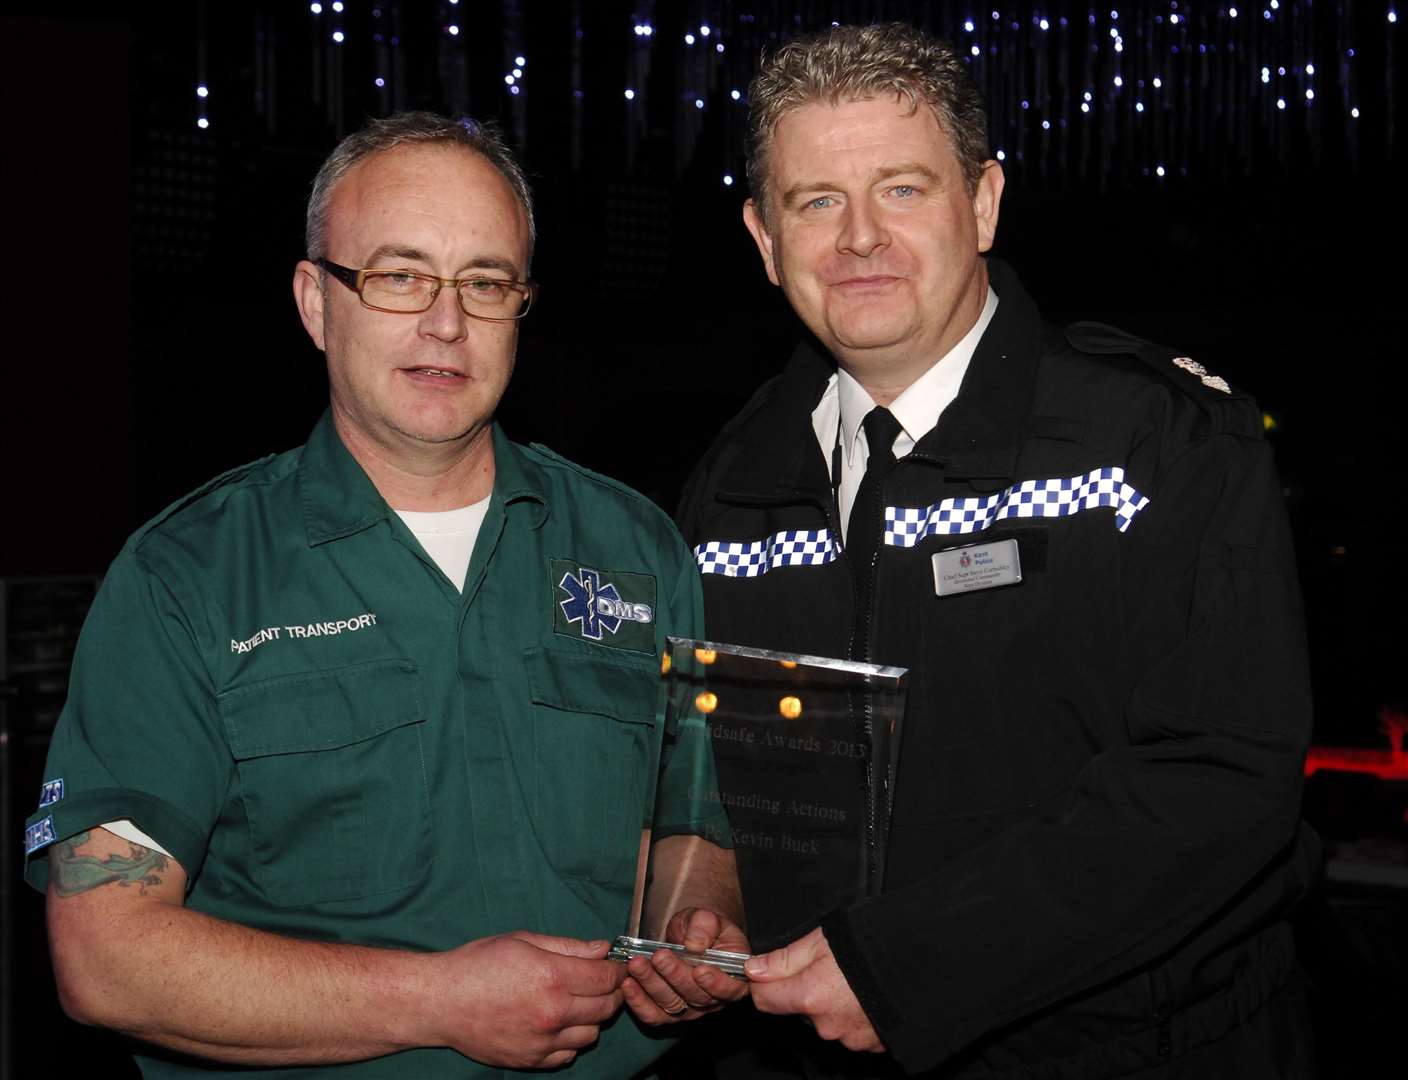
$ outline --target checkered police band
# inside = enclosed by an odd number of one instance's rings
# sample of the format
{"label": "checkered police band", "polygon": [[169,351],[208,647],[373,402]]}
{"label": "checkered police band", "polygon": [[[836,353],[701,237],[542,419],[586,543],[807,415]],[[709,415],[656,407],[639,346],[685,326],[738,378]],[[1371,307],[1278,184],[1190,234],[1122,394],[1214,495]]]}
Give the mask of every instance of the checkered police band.
{"label": "checkered police band", "polygon": [[[886,507],[885,545],[910,548],[932,535],[962,535],[982,531],[998,521],[1009,519],[1066,517],[1084,510],[1112,508],[1117,530],[1124,533],[1137,513],[1146,507],[1150,500],[1124,481],[1124,468],[1107,466],[1076,477],[1023,481],[989,496],[947,499],[925,508]],[[759,541],[708,541],[697,546],[694,552],[700,573],[752,578],[779,567],[825,565],[838,557],[841,548],[826,529],[807,531],[784,531]]]}
{"label": "checkered police band", "polygon": [[1125,482],[1122,467],[1107,467],[1069,478],[1022,481],[1005,490],[984,497],[954,498],[923,508],[886,507],[886,545],[910,548],[931,535],[961,535],[981,531],[998,521],[1008,519],[1065,517],[1088,509],[1113,508],[1116,528],[1122,533],[1150,500]]}
{"label": "checkered police band", "polygon": [[701,574],[721,574],[732,577],[757,577],[777,567],[825,565],[838,557],[839,547],[827,529],[784,531],[762,540],[751,542],[708,541],[697,546],[694,553]]}

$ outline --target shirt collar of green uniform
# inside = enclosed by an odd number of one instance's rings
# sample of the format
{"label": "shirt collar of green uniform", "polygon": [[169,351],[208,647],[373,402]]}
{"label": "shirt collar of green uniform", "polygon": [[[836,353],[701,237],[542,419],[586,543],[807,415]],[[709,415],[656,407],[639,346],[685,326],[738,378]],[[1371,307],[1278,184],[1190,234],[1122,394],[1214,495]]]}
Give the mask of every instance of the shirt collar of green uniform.
{"label": "shirt collar of green uniform", "polygon": [[[329,411],[322,416],[302,450],[297,469],[309,546],[316,546],[361,532],[387,518],[391,509],[341,441]],[[494,423],[492,432],[495,460],[493,503],[504,506],[520,502],[531,504],[533,528],[545,521],[548,511],[545,489],[537,469]]]}

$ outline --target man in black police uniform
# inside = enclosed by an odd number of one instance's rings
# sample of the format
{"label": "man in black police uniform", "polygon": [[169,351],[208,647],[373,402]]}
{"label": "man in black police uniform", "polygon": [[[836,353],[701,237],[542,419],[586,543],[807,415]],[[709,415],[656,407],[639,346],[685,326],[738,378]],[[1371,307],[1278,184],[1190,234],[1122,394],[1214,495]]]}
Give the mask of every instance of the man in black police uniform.
{"label": "man in black police uniform", "polygon": [[884,890],[878,898],[829,914],[814,931],[748,966],[759,1011],[804,1016],[816,1032],[778,1023],[754,1041],[753,1056],[768,1059],[791,1032],[812,1076],[871,1072],[1016,1077],[1245,1077],[1309,1075],[1303,995],[1285,912],[1313,875],[1315,839],[1297,831],[1302,761],[1310,726],[1300,605],[1279,485],[1254,402],[1191,359],[1095,323],[1048,329],[1010,268],[987,257],[997,225],[1003,172],[988,156],[983,105],[952,49],[906,26],[839,27],[792,42],[766,61],[751,87],[750,198],[743,213],[767,269],[814,337],[728,426],[692,477],[679,518],[703,574],[709,632],[714,639],[907,666],[912,672]]}

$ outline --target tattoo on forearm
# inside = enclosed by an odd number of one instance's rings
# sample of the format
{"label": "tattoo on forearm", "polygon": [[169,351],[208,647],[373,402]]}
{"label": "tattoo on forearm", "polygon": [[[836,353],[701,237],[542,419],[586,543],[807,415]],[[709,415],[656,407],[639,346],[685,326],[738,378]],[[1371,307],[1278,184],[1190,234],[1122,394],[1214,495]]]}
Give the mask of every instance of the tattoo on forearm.
{"label": "tattoo on forearm", "polygon": [[125,888],[135,884],[144,896],[147,886],[160,885],[169,860],[165,855],[129,841],[130,855],[109,854],[101,860],[95,856],[77,854],[77,850],[90,839],[91,832],[85,831],[57,844],[50,856],[50,870],[56,892],[61,897],[68,897],[114,882]]}

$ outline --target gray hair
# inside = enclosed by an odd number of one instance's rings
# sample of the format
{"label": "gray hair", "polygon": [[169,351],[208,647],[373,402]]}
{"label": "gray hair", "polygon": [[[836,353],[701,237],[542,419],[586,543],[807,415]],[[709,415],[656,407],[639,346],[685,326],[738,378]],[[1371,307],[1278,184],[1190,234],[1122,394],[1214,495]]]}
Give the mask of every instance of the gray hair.
{"label": "gray hair", "polygon": [[925,103],[952,142],[970,192],[974,191],[989,155],[985,105],[959,54],[949,45],[909,25],[899,22],[866,26],[835,26],[793,39],[771,56],[765,56],[749,87],[749,125],[746,170],[751,193],[760,216],[767,221],[769,154],[778,123],[790,112],[810,103],[829,105],[896,94],[909,102],[911,115]]}
{"label": "gray hair", "polygon": [[305,240],[308,258],[313,262],[326,256],[327,215],[332,192],[338,182],[360,161],[402,145],[445,144],[461,146],[480,155],[501,174],[524,209],[528,226],[530,256],[536,237],[532,193],[522,168],[495,124],[467,118],[453,119],[425,111],[410,111],[370,120],[364,128],[342,139],[322,165],[314,179],[307,207]]}

